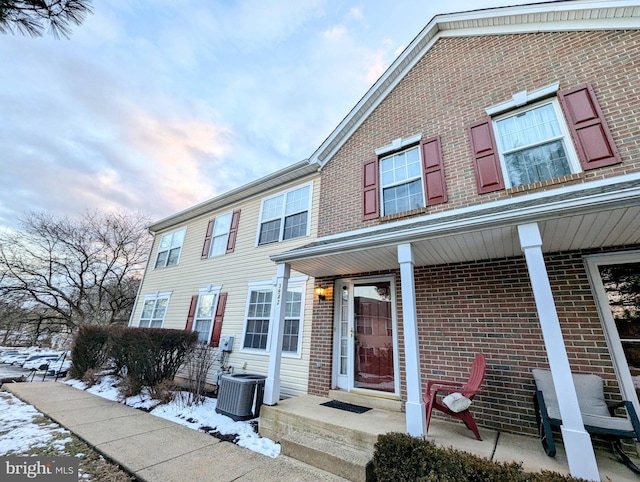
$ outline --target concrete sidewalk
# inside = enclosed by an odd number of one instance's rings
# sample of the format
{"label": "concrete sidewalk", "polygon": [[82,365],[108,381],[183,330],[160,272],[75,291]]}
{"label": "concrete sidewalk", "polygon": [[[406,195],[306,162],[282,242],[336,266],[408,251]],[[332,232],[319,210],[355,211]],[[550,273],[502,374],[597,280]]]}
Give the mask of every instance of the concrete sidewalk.
{"label": "concrete sidewalk", "polygon": [[7,383],[1,387],[35,408],[85,441],[108,459],[118,464],[142,481],[156,482],[185,481],[237,481],[252,482],[258,480],[265,482],[278,481],[288,482],[321,481],[336,482],[346,480],[282,455],[273,459],[186,427],[72,387],[63,383]]}
{"label": "concrete sidewalk", "polygon": [[[78,436],[110,460],[118,464],[142,481],[154,482],[229,481],[294,482],[319,481],[338,482],[347,480],[283,455],[273,459],[184,426],[72,387],[63,383],[46,382],[42,383],[5,383],[2,388],[29,404]],[[521,461],[525,470],[536,472],[543,469],[568,473],[562,447],[558,445],[559,454],[554,458],[546,457],[537,438],[505,434],[490,436],[483,431],[487,441],[495,438],[495,443],[488,444],[491,453],[479,453],[471,447],[479,447],[475,439],[469,436],[464,427],[443,423],[441,428],[434,422],[432,439],[440,445],[451,446],[499,461]],[[619,482],[640,480],[637,476],[608,452],[596,452],[601,480]],[[463,436],[456,438],[457,430],[463,431]]]}

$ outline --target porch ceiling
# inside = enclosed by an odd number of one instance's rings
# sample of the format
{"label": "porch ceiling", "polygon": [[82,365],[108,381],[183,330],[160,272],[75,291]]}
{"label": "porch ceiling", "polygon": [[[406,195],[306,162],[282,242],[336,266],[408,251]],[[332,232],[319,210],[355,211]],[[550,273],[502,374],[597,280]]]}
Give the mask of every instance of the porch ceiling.
{"label": "porch ceiling", "polygon": [[[521,252],[517,229],[518,224],[537,222],[540,228],[544,253],[583,249],[640,244],[640,190],[637,185],[632,189],[617,192],[613,197],[610,190],[598,188],[599,195],[593,195],[584,188],[571,190],[564,194],[545,196],[532,203],[523,198],[497,210],[492,207],[482,208],[463,216],[452,213],[431,223],[428,217],[398,226],[388,225],[378,230],[348,233],[338,237],[322,239],[309,246],[273,257],[276,262],[287,261],[292,269],[315,277],[343,275],[397,269],[397,244],[412,243],[416,266],[434,265],[519,256]],[[558,203],[559,196],[567,199]]]}

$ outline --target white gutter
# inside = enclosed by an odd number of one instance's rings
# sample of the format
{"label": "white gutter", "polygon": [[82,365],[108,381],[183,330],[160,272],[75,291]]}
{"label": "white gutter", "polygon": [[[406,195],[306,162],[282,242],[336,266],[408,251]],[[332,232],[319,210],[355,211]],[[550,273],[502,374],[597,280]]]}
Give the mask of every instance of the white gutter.
{"label": "white gutter", "polygon": [[[466,232],[476,230],[481,227],[488,227],[510,223],[521,223],[582,211],[602,210],[613,203],[618,207],[622,207],[627,199],[636,204],[640,196],[640,173],[633,174],[586,183],[523,196],[516,199],[512,198],[450,211],[446,212],[339,234],[316,239],[313,246],[302,248],[270,256],[274,262],[286,262],[325,255],[340,251],[409,242],[417,238],[422,239]],[[617,191],[578,197],[582,191],[619,184],[626,182],[637,182],[637,186]],[[526,203],[541,200],[539,204],[482,215],[484,211]],[[576,198],[543,203],[544,199],[572,193],[576,194]],[[422,222],[442,220],[427,226],[413,226]],[[317,243],[329,242],[325,245]]]}

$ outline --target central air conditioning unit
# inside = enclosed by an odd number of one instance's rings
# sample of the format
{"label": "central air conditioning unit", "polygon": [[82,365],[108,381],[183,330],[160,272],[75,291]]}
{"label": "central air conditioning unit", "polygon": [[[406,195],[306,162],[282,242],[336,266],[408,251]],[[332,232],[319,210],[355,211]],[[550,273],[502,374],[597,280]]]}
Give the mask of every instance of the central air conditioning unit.
{"label": "central air conditioning unit", "polygon": [[216,412],[228,416],[236,421],[243,420],[247,420],[258,417],[264,394],[265,376],[254,374],[235,374],[233,375],[223,375],[220,379],[216,409]]}

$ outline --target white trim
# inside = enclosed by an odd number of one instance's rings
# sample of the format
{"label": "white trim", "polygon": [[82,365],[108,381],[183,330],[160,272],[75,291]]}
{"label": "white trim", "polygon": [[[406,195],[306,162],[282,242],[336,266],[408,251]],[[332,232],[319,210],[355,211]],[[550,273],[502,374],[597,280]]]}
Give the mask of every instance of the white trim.
{"label": "white trim", "polygon": [[[479,204],[463,208],[394,222],[317,238],[315,243],[332,242],[272,255],[271,260],[281,262],[312,256],[316,256],[337,250],[364,246],[362,239],[366,239],[366,245],[376,245],[395,242],[398,235],[405,239],[413,234],[423,236],[432,232],[442,235],[468,228],[476,228],[481,225],[512,221],[523,221],[530,218],[548,214],[558,215],[559,209],[576,211],[580,208],[593,208],[596,203],[609,204],[621,201],[631,196],[640,196],[640,184],[632,189],[584,197],[579,197],[580,192],[589,189],[633,181],[640,181],[640,172],[627,175],[592,181],[524,195],[517,197]],[[556,202],[527,206],[532,201],[542,201],[547,198],[569,193],[577,195],[572,199]],[[506,211],[483,215],[481,212],[506,206],[522,204],[526,206]],[[414,225],[426,220],[439,221],[430,226],[410,228]],[[383,232],[393,227],[407,228],[393,232]],[[451,222],[447,219],[452,217],[456,217]]]}
{"label": "white trim", "polygon": [[198,298],[193,318],[192,327],[191,331],[196,333],[196,322],[198,319],[197,315],[201,300],[202,296],[212,295],[216,297],[215,298],[212,308],[212,316],[210,322],[209,331],[205,343],[210,344],[217,308],[219,302],[220,294],[222,286],[215,286],[210,283],[207,287],[199,289]]}
{"label": "white trim", "polygon": [[[226,254],[229,238],[230,233],[233,220],[233,215],[234,211],[228,211],[221,214],[215,215],[213,219],[213,225],[210,240],[209,249],[207,254],[207,258],[211,258],[221,256]],[[228,228],[225,233],[216,236],[215,233],[216,225],[220,219],[225,216],[229,216],[229,223]],[[223,235],[225,240],[224,245],[224,249],[222,253],[214,254],[212,252],[214,245],[214,239],[223,237]]]}
{"label": "white trim", "polygon": [[[546,105],[552,105],[561,134],[561,136],[554,138],[545,140],[542,144],[554,141],[561,140],[565,149],[567,160],[571,173],[574,174],[582,172],[582,168],[579,161],[577,153],[562,110],[559,103],[558,99],[554,97],[550,99],[546,99],[536,103],[526,105],[521,108],[515,110],[511,110],[491,119],[496,139],[495,139],[502,171],[504,181],[506,190],[513,187],[508,170],[500,140],[499,130],[497,124],[500,121]],[[516,149],[514,149],[508,152],[512,152]],[[529,99],[525,99],[527,103]]]}
{"label": "white trim", "polygon": [[[246,303],[243,321],[243,326],[239,351],[241,352],[262,355],[268,355],[271,350],[273,318],[273,311],[275,303],[275,292],[277,284],[277,276],[269,280],[254,281],[247,283],[248,287]],[[271,310],[269,317],[269,327],[265,349],[249,348],[244,347],[247,325],[247,321],[250,302],[250,295],[252,291],[262,291],[272,290]],[[282,356],[286,358],[301,358],[302,354],[302,343],[304,324],[304,311],[307,295],[306,290],[306,286],[309,276],[305,275],[293,277],[288,278],[288,292],[292,289],[301,290],[302,296],[301,304],[300,327],[297,352],[286,352],[282,351]]]}
{"label": "white trim", "polygon": [[562,387],[562,390],[556,389],[559,408],[562,420],[561,431],[571,475],[589,480],[599,480],[598,469],[590,436],[586,431],[583,422],[566,349],[553,295],[542,251],[542,240],[540,230],[537,222],[517,225],[518,236],[521,248],[524,254],[541,330],[553,381],[555,387]]}
{"label": "white trim", "polygon": [[[391,310],[393,335],[394,377],[394,393],[362,388],[357,388],[358,392],[375,394],[382,393],[396,395],[400,395],[399,340],[397,314],[397,296],[395,275],[391,274],[336,279],[334,285],[334,293],[344,286],[348,287],[349,297],[347,305],[349,316],[348,324],[355,334],[356,326],[354,318],[354,285],[370,283],[378,281],[389,282],[391,293]],[[354,364],[355,350],[353,350],[353,338],[349,337],[351,341],[348,351],[349,358],[347,368],[347,374],[340,376],[339,371],[339,347],[340,339],[337,324],[341,318],[341,304],[342,296],[334,296],[334,333],[332,343],[332,386],[339,386],[349,391],[354,389]],[[337,384],[339,376],[348,382],[345,386]]]}
{"label": "white trim", "polygon": [[417,64],[438,40],[443,37],[455,37],[560,31],[640,29],[640,6],[636,0],[577,0],[573,1],[549,2],[538,4],[492,8],[435,16],[396,59],[310,157],[310,163],[318,163],[321,169],[326,164],[413,67]]}
{"label": "white trim", "polygon": [[526,90],[517,93],[512,96],[512,99],[492,106],[485,109],[486,113],[491,116],[502,113],[506,111],[514,109],[544,98],[556,93],[559,89],[559,82],[554,83],[530,92]]}
{"label": "white trim", "polygon": [[608,347],[611,352],[612,361],[623,399],[631,401],[637,413],[640,413],[640,405],[616,326],[609,305],[598,267],[605,265],[613,265],[640,262],[640,250],[585,256],[583,260],[599,314]]}
{"label": "white trim", "polygon": [[[397,152],[389,152],[389,154],[378,158],[379,186],[379,209],[382,216],[397,214],[425,207],[426,203],[425,180],[426,174],[424,171],[424,162],[422,156],[422,150],[419,145],[415,145],[403,144],[407,147]],[[415,149],[418,154],[418,160],[420,175],[387,184],[384,184],[382,180],[382,162],[388,159],[392,159],[396,156],[404,154],[406,159],[406,153]],[[416,207],[411,207],[407,210],[388,213],[385,210],[385,203],[384,190],[413,183],[420,180],[421,200],[421,205]]]}
{"label": "white trim", "polygon": [[405,357],[405,366],[407,399],[405,405],[407,433],[413,436],[427,436],[425,405],[421,397],[422,386],[420,366],[420,353],[418,332],[413,250],[411,243],[404,243],[397,246],[398,261],[400,268],[402,305]]}
{"label": "white trim", "polygon": [[[185,226],[167,232],[161,235],[160,238],[153,265],[153,270],[158,269],[169,268],[172,266],[177,266],[179,265],[183,247],[186,240],[187,227]],[[169,235],[173,238],[174,235],[180,231],[184,231],[182,242],[180,246],[180,250],[175,265],[168,266],[167,263],[169,259],[169,254],[172,249],[170,245],[167,251],[167,257],[163,266],[156,266],[160,252],[160,248],[164,237]]]}
{"label": "white trim", "polygon": [[[305,183],[297,185],[268,196],[261,199],[260,209],[257,224],[255,243],[255,247],[266,246],[284,242],[303,237],[308,237],[310,234],[312,213],[314,180]],[[299,189],[306,188],[304,187],[309,187],[309,192],[307,210],[307,224],[305,234],[306,235],[288,239],[287,240],[283,239],[284,233],[284,227],[286,215],[286,203],[287,195]],[[278,240],[269,243],[259,244],[261,228],[263,221],[262,219],[265,202],[281,196],[284,198],[283,202],[282,213],[279,219],[281,219],[279,235],[278,236]],[[272,221],[276,219],[274,218],[263,222]]]}
{"label": "white trim", "polygon": [[375,150],[376,155],[380,156],[396,151],[413,144],[418,143],[421,139],[423,134],[420,133],[413,136],[406,138],[400,138],[393,140],[391,144],[382,147]]}
{"label": "white trim", "polygon": [[[137,327],[140,327],[140,323],[142,319],[142,315],[144,312],[144,306],[146,303],[146,301],[152,300],[156,302],[160,299],[166,299],[167,303],[160,327],[158,328],[163,328],[165,320],[169,306],[170,299],[172,295],[172,291],[167,291],[163,292],[158,291],[145,295],[143,299],[143,304],[138,317],[138,322]],[[149,328],[151,328],[151,320],[154,318],[148,318],[149,322]],[[155,310],[155,303],[154,304],[154,312]]]}

